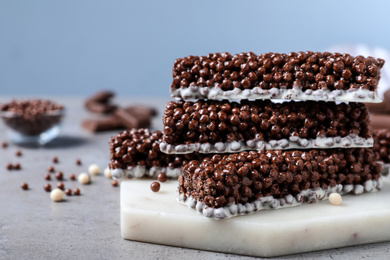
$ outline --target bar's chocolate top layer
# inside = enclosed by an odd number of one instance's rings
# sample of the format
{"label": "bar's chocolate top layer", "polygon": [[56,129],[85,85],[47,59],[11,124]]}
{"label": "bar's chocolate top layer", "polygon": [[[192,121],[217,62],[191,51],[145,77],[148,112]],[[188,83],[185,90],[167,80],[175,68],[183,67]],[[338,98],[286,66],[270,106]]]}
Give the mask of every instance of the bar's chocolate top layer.
{"label": "bar's chocolate top layer", "polygon": [[371,131],[374,139],[374,144],[373,149],[374,151],[379,153],[379,160],[383,161],[385,163],[390,163],[390,131],[389,129],[385,129],[377,130],[375,129]]}
{"label": "bar's chocolate top layer", "polygon": [[[384,60],[361,56],[353,57],[348,54],[306,51],[297,53],[293,52],[287,54],[269,53],[257,55],[251,52],[232,55],[228,52],[209,54],[205,56],[192,56],[176,59],[172,70],[173,80],[170,88],[172,97],[187,99],[202,98],[211,98],[215,95],[208,95],[207,89],[199,92],[198,88],[214,88],[227,92],[235,90],[239,92],[243,90],[252,90],[256,88],[260,90],[280,89],[284,90],[296,88],[304,92],[308,91],[326,90],[331,92],[336,90],[343,91],[360,89],[370,91],[376,90],[380,76],[380,70],[384,64]],[[276,92],[276,97],[268,96],[260,91],[246,93],[256,99],[259,93],[258,99],[267,98],[281,98]],[[310,99],[311,91],[307,95],[298,99]],[[177,90],[189,89],[193,92],[185,93]],[[217,94],[214,99],[222,98]],[[241,96],[232,94],[236,98]],[[333,93],[337,96],[341,93]],[[326,100],[327,96],[320,100]]]}
{"label": "bar's chocolate top layer", "polygon": [[126,169],[132,166],[144,166],[148,169],[152,167],[162,167],[179,168],[190,160],[199,159],[196,155],[192,154],[186,155],[167,155],[161,152],[159,148],[159,143],[161,139],[162,135],[161,131],[156,131],[152,132],[147,129],[130,129],[122,132],[110,138],[109,144],[110,154],[110,160],[109,165],[110,169]]}
{"label": "bar's chocolate top layer", "polygon": [[[286,140],[286,145],[280,144],[278,149],[290,149],[288,141],[295,142],[303,148],[314,148],[307,145],[307,140],[317,140],[313,147],[321,147],[318,138],[357,137],[368,139],[372,136],[368,127],[369,113],[363,103],[338,104],[331,102],[296,102],[274,103],[268,100],[262,101],[250,101],[242,100],[241,102],[209,101],[192,102],[188,101],[168,102],[163,116],[164,132],[160,148],[163,152],[172,153],[182,153],[179,149],[169,151],[169,145],[179,145],[183,153],[191,151],[190,144],[210,144],[254,141],[271,143],[275,140]],[[251,147],[242,147],[242,150],[259,149],[259,147]],[[334,143],[324,144],[324,148],[332,148]],[[306,140],[306,144],[301,144],[300,140]],[[233,152],[220,150],[216,152]],[[354,145],[350,143],[344,147]]]}
{"label": "bar's chocolate top layer", "polygon": [[296,151],[256,151],[244,152],[222,156],[217,154],[212,157],[207,157],[201,161],[192,161],[183,166],[183,173],[179,178],[179,193],[203,203],[212,208],[217,208],[234,204],[245,204],[266,196],[271,196],[275,198],[282,198],[288,195],[294,196],[305,190],[321,188],[325,190],[338,184],[346,185],[351,184],[362,184],[370,180],[376,180],[380,178],[381,164],[376,161],[377,154],[371,148],[360,148],[356,149],[335,149]]}

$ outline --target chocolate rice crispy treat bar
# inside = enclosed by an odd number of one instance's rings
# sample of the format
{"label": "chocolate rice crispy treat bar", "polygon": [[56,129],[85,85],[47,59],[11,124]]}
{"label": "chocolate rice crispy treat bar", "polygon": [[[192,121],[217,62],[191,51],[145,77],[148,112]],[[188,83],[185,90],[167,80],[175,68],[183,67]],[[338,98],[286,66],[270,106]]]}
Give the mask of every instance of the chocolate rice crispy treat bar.
{"label": "chocolate rice crispy treat bar", "polygon": [[167,155],[161,152],[159,148],[159,143],[163,134],[159,131],[150,132],[148,129],[130,129],[122,132],[110,138],[109,144],[110,154],[110,159],[109,166],[112,176],[117,179],[149,176],[150,177],[156,177],[160,172],[164,172],[168,177],[175,178],[181,173],[181,166],[191,160],[202,158],[197,154],[181,155]]}
{"label": "chocolate rice crispy treat bar", "polygon": [[162,152],[170,154],[182,154],[194,152],[205,153],[228,153],[246,150],[278,149],[297,149],[351,147],[372,147],[373,141],[368,127],[369,113],[363,103],[337,104],[333,102],[314,102],[316,101],[274,103],[268,100],[262,101],[258,100],[254,101],[243,100],[239,102],[217,101],[210,100],[193,102],[187,101],[169,102],[166,106],[163,117],[164,133],[160,147]]}
{"label": "chocolate rice crispy treat bar", "polygon": [[380,76],[380,70],[384,64],[384,60],[361,56],[353,57],[348,54],[306,51],[296,53],[291,51],[289,54],[269,53],[257,55],[251,52],[232,55],[228,52],[209,54],[205,56],[189,56],[175,60],[172,71],[173,81],[170,88],[171,97],[188,100],[199,99],[284,99],[307,100],[342,101],[367,102],[380,102],[376,90]]}
{"label": "chocolate rice crispy treat bar", "polygon": [[337,192],[342,194],[349,193],[359,194],[372,191],[380,190],[383,186],[380,174],[382,167],[377,161],[377,154],[370,148],[351,148],[349,149],[292,150],[285,151],[277,150],[244,152],[227,155],[216,155],[199,160],[190,161],[183,168],[183,174],[179,176],[178,201],[187,205],[207,217],[221,219],[248,214],[265,209],[274,209],[299,205],[305,202],[312,203],[326,199],[330,193]]}

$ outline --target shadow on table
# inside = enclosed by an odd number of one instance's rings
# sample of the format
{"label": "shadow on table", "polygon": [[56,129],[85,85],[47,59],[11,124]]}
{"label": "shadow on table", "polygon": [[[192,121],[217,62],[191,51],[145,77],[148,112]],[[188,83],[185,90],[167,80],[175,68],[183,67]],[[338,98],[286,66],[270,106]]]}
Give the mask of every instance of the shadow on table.
{"label": "shadow on table", "polygon": [[47,144],[43,146],[36,144],[18,144],[18,146],[26,148],[30,148],[34,149],[41,148],[45,149],[60,148],[58,147],[64,148],[68,148],[75,147],[83,145],[89,141],[85,138],[78,136],[61,135],[52,141]]}
{"label": "shadow on table", "polygon": [[73,136],[63,135],[58,137],[49,143],[44,146],[46,148],[56,148],[60,147],[64,148],[80,146],[88,142],[88,140],[79,136]]}

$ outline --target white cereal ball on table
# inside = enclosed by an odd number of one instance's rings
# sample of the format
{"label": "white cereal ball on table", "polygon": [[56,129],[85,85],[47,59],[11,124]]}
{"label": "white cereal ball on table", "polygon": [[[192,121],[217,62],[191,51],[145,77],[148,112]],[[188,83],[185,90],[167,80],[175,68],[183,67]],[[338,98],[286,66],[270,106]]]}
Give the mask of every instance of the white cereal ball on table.
{"label": "white cereal ball on table", "polygon": [[50,197],[54,202],[58,202],[62,200],[64,195],[63,191],[57,188],[53,189],[50,193]]}
{"label": "white cereal ball on table", "polygon": [[337,206],[341,204],[342,202],[342,198],[340,194],[338,193],[332,193],[328,196],[330,197],[328,198],[330,203],[333,205]]}
{"label": "white cereal ball on table", "polygon": [[81,173],[80,175],[79,173],[78,179],[77,177],[79,183],[84,184],[88,184],[90,181],[90,176],[86,173]]}
{"label": "white cereal ball on table", "polygon": [[104,176],[108,178],[112,178],[111,172],[108,166],[107,168],[105,168],[104,172]]}
{"label": "white cereal ball on table", "polygon": [[93,175],[98,175],[100,172],[100,167],[96,164],[91,164],[88,168],[88,172]]}

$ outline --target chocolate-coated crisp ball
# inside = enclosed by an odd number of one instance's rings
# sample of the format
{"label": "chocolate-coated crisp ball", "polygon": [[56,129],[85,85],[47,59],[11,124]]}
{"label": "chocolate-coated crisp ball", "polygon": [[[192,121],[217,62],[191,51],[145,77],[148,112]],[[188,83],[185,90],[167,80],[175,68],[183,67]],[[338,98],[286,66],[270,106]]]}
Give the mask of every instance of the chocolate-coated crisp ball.
{"label": "chocolate-coated crisp ball", "polygon": [[64,190],[64,186],[65,187],[63,182],[59,182],[58,184],[57,182],[57,188],[63,190]]}
{"label": "chocolate-coated crisp ball", "polygon": [[69,189],[65,189],[65,191],[64,191],[67,196],[71,196],[72,194],[72,190],[68,188]]}
{"label": "chocolate-coated crisp ball", "polygon": [[23,182],[20,187],[24,190],[27,190],[28,188],[28,184],[24,182]]}
{"label": "chocolate-coated crisp ball", "polygon": [[48,183],[46,183],[43,187],[45,191],[50,192],[51,190],[51,185]]}
{"label": "chocolate-coated crisp ball", "polygon": [[62,172],[58,172],[55,174],[55,178],[60,181],[63,180],[63,173]]}
{"label": "chocolate-coated crisp ball", "polygon": [[158,182],[152,182],[150,187],[153,192],[158,192],[160,189],[160,183]]}
{"label": "chocolate-coated crisp ball", "polygon": [[114,179],[114,180],[111,181],[111,185],[114,187],[118,186],[118,181]]}
{"label": "chocolate-coated crisp ball", "polygon": [[162,172],[158,174],[157,179],[159,182],[166,182],[167,180],[167,175],[163,172]]}

